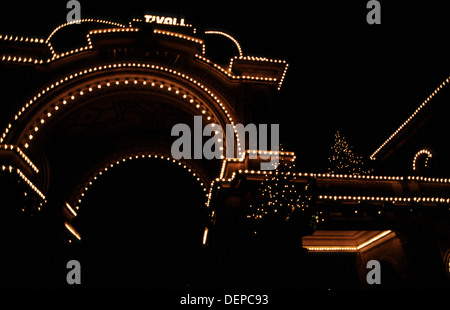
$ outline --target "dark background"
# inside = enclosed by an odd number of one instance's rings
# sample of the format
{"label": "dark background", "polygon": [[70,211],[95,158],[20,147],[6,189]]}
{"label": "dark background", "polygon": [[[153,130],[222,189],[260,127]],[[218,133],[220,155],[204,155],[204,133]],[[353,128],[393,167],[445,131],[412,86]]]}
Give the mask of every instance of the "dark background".
{"label": "dark background", "polygon": [[[286,1],[266,2],[218,1],[212,2],[130,1],[81,1],[81,18],[102,18],[125,23],[134,17],[141,18],[147,13],[184,17],[186,22],[203,29],[222,30],[232,35],[240,42],[244,54],[287,60],[290,66],[280,93],[280,99],[283,118],[281,123],[282,139],[286,150],[297,151],[297,167],[305,171],[323,170],[327,165],[328,150],[332,146],[335,132],[339,128],[358,154],[368,157],[415,109],[449,74],[449,48],[447,30],[450,24],[450,3],[443,1],[399,2],[381,1],[381,25],[367,25],[367,1],[328,1],[300,2]],[[7,34],[22,34],[46,38],[53,28],[65,21],[67,13],[66,1],[24,3],[17,1],[2,4],[0,19],[1,32]]]}
{"label": "dark background", "polygon": [[[308,172],[326,169],[329,149],[332,145],[335,131],[339,129],[360,154],[367,158],[416,108],[450,73],[448,36],[450,3],[429,1],[417,3],[381,1],[381,25],[366,24],[367,1],[333,1],[297,2],[293,1],[259,2],[208,2],[136,1],[119,1],[81,1],[81,18],[101,18],[126,23],[134,17],[141,18],[146,13],[184,17],[186,22],[203,29],[222,30],[232,35],[240,42],[244,54],[286,60],[290,66],[280,93],[282,143],[285,149],[297,152],[297,169]],[[95,236],[83,244],[83,256],[77,258],[83,262],[83,280],[95,286],[114,287],[115,283],[107,283],[116,276],[112,272],[118,264],[129,270],[119,271],[121,286],[137,281],[140,285],[150,278],[155,285],[165,285],[173,279],[179,279],[176,269],[171,269],[168,281],[151,269],[143,267],[151,254],[140,253],[142,243],[151,245],[152,240],[161,235],[168,241],[172,235],[184,235],[183,230],[193,232],[189,224],[204,215],[176,209],[177,217],[172,219],[171,209],[154,217],[161,219],[156,230],[146,228],[153,212],[142,205],[154,193],[159,193],[158,197],[151,197],[153,205],[165,204],[176,207],[186,202],[187,193],[168,199],[162,194],[169,193],[170,172],[167,179],[158,179],[159,186],[146,193],[148,187],[137,180],[140,175],[156,175],[163,178],[169,167],[133,163],[123,168],[96,189],[90,198],[91,207],[85,217],[89,221],[79,223],[84,233]],[[2,4],[0,11],[0,33],[41,37],[46,38],[54,28],[66,21],[66,1],[25,3],[17,1]],[[46,270],[60,270],[52,277],[64,283],[66,259],[55,259],[60,265],[34,268],[42,272],[36,276],[36,287],[46,275]],[[120,213],[121,206],[144,207],[136,222],[135,213]],[[185,180],[178,180],[177,188],[195,191],[194,185]],[[188,245],[201,236],[201,230],[194,235],[188,234],[184,236]],[[188,262],[200,250],[194,247],[183,256]],[[96,216],[101,208],[109,208],[109,217]],[[125,251],[138,259],[124,262]],[[158,266],[174,266],[174,261],[158,262]],[[128,195],[116,197],[108,194],[120,191]],[[193,262],[190,270],[197,270],[199,262]],[[187,282],[181,279],[179,285],[184,288]],[[199,198],[192,194],[190,203]],[[10,272],[16,276],[17,270],[12,267]],[[111,239],[107,232],[113,232],[115,237]],[[342,268],[343,274],[354,276]],[[176,252],[164,257],[176,257]],[[135,245],[128,243],[136,237]],[[200,288],[204,284],[192,283]],[[24,265],[29,261],[23,256]]]}

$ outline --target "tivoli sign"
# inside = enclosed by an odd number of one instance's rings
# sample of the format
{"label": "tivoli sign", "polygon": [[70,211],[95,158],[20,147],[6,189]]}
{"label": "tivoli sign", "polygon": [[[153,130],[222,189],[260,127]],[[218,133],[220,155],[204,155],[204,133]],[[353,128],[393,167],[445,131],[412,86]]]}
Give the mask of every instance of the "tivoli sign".
{"label": "tivoli sign", "polygon": [[180,19],[179,24],[177,18],[161,16],[153,15],[145,15],[145,22],[149,23],[153,22],[159,24],[171,25],[180,26],[186,26],[184,17]]}

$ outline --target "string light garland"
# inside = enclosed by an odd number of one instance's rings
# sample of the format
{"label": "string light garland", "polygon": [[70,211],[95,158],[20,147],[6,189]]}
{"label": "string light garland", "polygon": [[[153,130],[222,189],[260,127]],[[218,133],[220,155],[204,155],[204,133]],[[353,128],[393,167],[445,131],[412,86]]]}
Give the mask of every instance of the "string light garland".
{"label": "string light garland", "polygon": [[[264,179],[262,180],[258,189],[259,193],[259,197],[258,201],[251,203],[249,206],[247,217],[255,222],[267,222],[265,221],[280,223],[290,221],[293,216],[298,219],[300,213],[304,223],[311,226],[318,222],[320,218],[315,214],[310,214],[305,212],[313,203],[310,183],[300,185],[293,182],[292,172],[295,167],[295,162],[288,160],[281,160],[277,168],[269,174],[265,174]],[[310,230],[310,227],[301,227],[300,229]],[[312,218],[316,223],[311,223]],[[304,221],[305,217],[308,220]]]}
{"label": "string light garland", "polygon": [[[42,39],[30,39],[16,36],[17,40],[37,41],[42,44],[43,43],[47,44],[52,56],[46,59],[40,59],[31,57],[12,55],[1,55],[1,61],[22,63],[39,64],[49,63],[60,59],[64,57],[93,49],[91,38],[92,35],[109,33],[128,32],[136,32],[141,30],[135,27],[127,27],[122,24],[105,20],[97,19],[81,19],[65,23],[60,25],[54,29],[45,41]],[[232,79],[238,79],[258,81],[278,82],[278,91],[280,89],[286,74],[287,69],[289,65],[283,60],[270,59],[263,57],[247,56],[243,56],[241,46],[235,38],[225,32],[219,31],[206,31],[205,34],[219,34],[231,39],[236,45],[240,55],[231,59],[228,71],[214,63],[214,67],[218,69]],[[101,23],[117,27],[119,28],[113,28],[92,30],[86,35],[87,39],[87,45],[58,54],[55,51],[50,39],[61,29],[67,26],[80,23]],[[286,64],[280,79],[267,76],[251,76],[253,75],[238,76],[231,74],[231,68],[235,59],[275,63],[281,63]],[[202,45],[202,54],[205,55],[205,45],[203,40],[179,33],[158,29],[154,29],[153,32],[158,35],[165,35],[183,39]],[[213,63],[201,55],[196,54],[195,56],[209,64]],[[4,35],[0,35],[0,38],[12,40],[13,36]]]}
{"label": "string light garland", "polygon": [[46,203],[46,197],[31,180],[28,179],[22,171],[18,168],[14,168],[14,167],[10,165],[8,166],[2,165],[1,167],[1,171],[6,172],[4,171],[11,173],[16,173],[40,198]]}
{"label": "string light garland", "polygon": [[239,57],[243,57],[243,52],[241,47],[239,43],[234,37],[229,34],[222,31],[206,31],[203,33],[208,34],[212,34],[221,35],[231,40],[236,46],[238,50],[239,56]]}
{"label": "string light garland", "polygon": [[257,81],[270,82],[274,82],[274,83],[278,82],[278,91],[281,87],[280,82],[282,83],[282,81],[278,81],[276,78],[267,76],[263,76],[243,75],[235,75],[231,73],[231,69],[225,69],[219,65],[213,62],[207,58],[198,54],[195,54],[195,57],[209,65],[211,65],[216,69],[218,69],[221,73],[225,74],[228,78],[233,79],[240,80]]}
{"label": "string light garland", "polygon": [[42,38],[33,38],[21,36],[20,37],[16,35],[17,36],[5,34],[0,34],[0,40],[7,41],[21,42],[28,43],[42,44],[44,43],[44,39]]}
{"label": "string light garland", "polygon": [[28,157],[19,147],[15,145],[5,144],[0,144],[0,152],[3,148],[3,150],[9,150],[13,151],[21,156],[24,161],[37,173],[39,173],[39,169],[37,167]]}
{"label": "string light garland", "polygon": [[318,200],[350,201],[354,201],[385,202],[421,202],[444,203],[450,203],[450,198],[440,197],[406,197],[384,196],[366,196],[360,195],[356,196],[348,195],[318,195]]}
{"label": "string light garland", "polygon": [[385,237],[391,234],[395,234],[390,230],[386,230],[382,232],[381,232],[375,236],[361,243],[354,246],[349,246],[327,245],[304,245],[304,246],[308,251],[313,252],[356,252],[360,251],[368,246]]}
{"label": "string light garland", "polygon": [[423,149],[419,151],[415,154],[415,155],[413,159],[412,167],[415,172],[417,167],[416,162],[420,155],[426,155],[425,162],[424,161],[424,166],[427,167],[429,158],[432,158],[432,152],[427,149]]}
{"label": "string light garland", "polygon": [[[206,181],[189,163],[185,162],[178,161],[174,159],[170,156],[160,153],[150,152],[138,152],[124,155],[117,159],[109,162],[94,172],[88,179],[80,189],[76,195],[74,201],[75,209],[78,211],[87,192],[94,183],[103,175],[108,171],[117,166],[128,161],[138,159],[156,159],[168,161],[176,164],[184,169],[194,177],[194,178],[199,184],[204,192],[208,192],[208,186]],[[205,198],[208,199],[208,194],[205,194]]]}
{"label": "string light garland", "polygon": [[157,34],[169,36],[178,38],[193,42],[202,45],[202,50],[204,50],[204,41],[200,39],[189,36],[182,34],[174,32],[161,30],[157,29],[154,29],[154,33]]}
{"label": "string light garland", "polygon": [[448,77],[429,95],[403,123],[398,127],[396,131],[395,131],[374,151],[370,157],[371,160],[375,160],[377,155],[388,143],[414,119],[424,107],[428,105],[433,97],[438,94],[438,93],[446,84],[450,82],[450,77]]}

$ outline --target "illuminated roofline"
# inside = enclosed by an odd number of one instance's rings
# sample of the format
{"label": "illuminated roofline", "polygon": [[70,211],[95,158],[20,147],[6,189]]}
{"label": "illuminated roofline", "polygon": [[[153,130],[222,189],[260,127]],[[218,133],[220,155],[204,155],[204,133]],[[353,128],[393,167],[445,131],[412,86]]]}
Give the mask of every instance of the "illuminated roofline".
{"label": "illuminated roofline", "polygon": [[409,118],[404,121],[398,128],[398,129],[387,138],[375,151],[370,157],[371,160],[375,160],[378,153],[403,129],[406,125],[412,121],[415,117],[431,100],[446,84],[450,82],[450,76],[449,76],[423,101],[409,117]]}
{"label": "illuminated roofline", "polygon": [[[0,139],[0,143],[3,143],[11,129],[21,116],[28,109],[45,94],[50,91],[52,91],[60,87],[67,82],[77,78],[98,72],[108,70],[114,70],[117,68],[140,68],[160,71],[168,73],[194,84],[198,87],[217,104],[226,116],[227,120],[231,125],[235,125],[233,118],[225,106],[214,92],[195,79],[185,74],[169,68],[152,64],[137,62],[119,62],[121,63],[116,63],[101,65],[85,69],[78,72],[72,73],[52,83],[48,86],[40,91],[28,102],[24,105],[21,108],[14,116],[14,120],[7,125]],[[73,100],[83,94],[75,94],[66,100],[61,102],[62,106]],[[59,109],[59,105],[54,106],[54,112],[55,112]],[[46,118],[51,118],[53,114],[50,111]],[[25,149],[29,147],[28,142],[24,144]],[[241,148],[238,144],[238,150]]]}
{"label": "illuminated roofline", "polygon": [[11,41],[29,43],[43,44],[45,43],[45,39],[41,38],[33,38],[21,36],[13,35],[4,34],[0,34],[0,40],[7,41]]}
{"label": "illuminated roofline", "polygon": [[373,237],[366,241],[358,245],[354,246],[337,246],[333,245],[315,246],[305,246],[303,247],[309,250],[307,251],[316,252],[357,252],[363,249],[377,241],[382,238],[392,233],[394,233],[390,230],[386,230]]}
{"label": "illuminated roofline", "polygon": [[91,19],[83,19],[75,20],[61,24],[54,29],[50,34],[45,41],[45,43],[49,43],[51,38],[55,35],[56,32],[65,27],[71,25],[81,23],[85,23],[89,22],[94,23],[101,23],[115,26],[125,28],[126,26],[120,23],[109,21],[107,20],[95,19],[89,18]]}
{"label": "illuminated roofline", "polygon": [[[359,202],[363,201],[370,202],[381,202],[404,203],[441,203],[450,204],[450,198],[446,197],[414,196],[407,197],[399,196],[390,196],[340,195],[317,195],[318,200],[329,201],[348,201]],[[404,181],[404,177],[400,176],[369,176],[337,175],[325,173],[295,173],[287,172],[286,175],[290,175],[294,180],[298,177],[329,178],[336,179],[363,179],[377,181]],[[243,162],[243,158],[237,158],[233,159],[225,159],[222,165],[220,176],[213,181],[228,183],[233,181],[239,174],[244,175],[259,175],[262,177],[273,174],[275,170],[256,170],[240,169],[232,173],[231,177],[227,178],[224,177],[224,173],[227,162],[233,161],[238,162]],[[428,178],[420,176],[407,176],[407,181],[419,181],[437,183],[445,183],[450,184],[450,179],[444,178]],[[295,155],[291,160],[291,161],[295,160]],[[283,152],[290,155],[290,152]]]}
{"label": "illuminated roofline", "polygon": [[228,71],[229,70],[231,72],[234,60],[236,59],[240,59],[247,60],[264,62],[275,63],[281,63],[285,65],[282,75],[278,82],[278,90],[280,90],[283,82],[285,78],[289,65],[285,60],[274,59],[270,59],[265,57],[249,56],[238,56],[240,57],[234,56],[236,57],[231,58]]}
{"label": "illuminated roofline", "polygon": [[[29,39],[35,41],[39,40],[39,43],[45,43],[51,51],[51,57],[46,59],[6,54],[0,55],[0,61],[10,63],[17,63],[41,65],[50,63],[65,57],[79,53],[88,51],[93,49],[93,45],[91,39],[91,35],[96,34],[122,32],[138,32],[141,28],[131,27],[127,27],[122,24],[105,20],[95,19],[81,19],[62,24],[55,28],[46,40],[43,42],[43,39]],[[217,34],[225,36],[234,42],[239,52],[239,56],[231,58],[228,70],[225,69],[206,58],[197,54],[194,56],[212,65],[230,78],[235,79],[261,81],[278,82],[278,90],[280,90],[289,66],[285,60],[280,60],[270,59],[263,57],[247,56],[243,56],[242,49],[238,41],[230,35],[221,31],[205,31],[205,34]],[[78,22],[82,22],[102,23],[119,27],[121,28],[108,28],[104,29],[90,30],[86,36],[87,44],[81,47],[77,48],[57,54],[54,49],[51,43],[51,39],[58,30],[70,25],[76,24]],[[247,60],[277,63],[283,63],[285,66],[281,78],[277,80],[276,78],[255,76],[236,76],[230,73],[234,59],[243,59]],[[157,29],[152,30],[156,34],[175,37],[200,44],[202,47],[202,55],[205,55],[205,45],[203,40],[197,38],[174,32]],[[0,35],[0,39],[8,40],[8,35],[4,36]],[[23,37],[16,37],[15,40],[23,40]],[[9,40],[12,40],[13,36],[9,36]],[[29,38],[25,38],[27,41]]]}
{"label": "illuminated roofline", "polygon": [[37,188],[32,181],[28,179],[22,171],[18,168],[16,168],[10,165],[8,166],[2,165],[1,167],[1,171],[6,171],[10,173],[11,173],[15,172],[21,179],[27,183],[30,188],[46,203],[47,202],[46,199],[45,195]]}
{"label": "illuminated roofline", "polygon": [[428,156],[427,157],[425,161],[425,167],[427,167],[427,163],[429,158],[432,158],[432,152],[427,149],[422,149],[416,153],[413,159],[413,163],[412,165],[414,172],[416,169],[416,162],[419,156],[424,154]]}
{"label": "illuminated roofline", "polygon": [[[379,181],[405,181],[405,176],[371,175],[333,174],[329,173],[319,173],[297,172],[286,172],[293,177],[310,177],[320,179],[345,179]],[[224,179],[223,176],[227,162],[243,162],[245,158],[241,157],[242,158],[230,158],[224,159],[222,166],[222,172],[218,181],[231,181],[234,177],[236,173],[247,174],[256,174],[261,175],[272,174],[273,170],[250,170],[246,169],[244,170],[240,169],[236,172],[233,173],[233,177],[228,179]],[[407,181],[418,181],[430,183],[435,183],[450,184],[450,178],[415,176],[406,176]],[[294,152],[280,152],[272,151],[272,154],[268,151],[256,151],[260,154],[269,155],[294,156],[290,161],[294,161],[296,157]],[[246,150],[247,154],[255,151]]]}
{"label": "illuminated roofline", "polygon": [[357,196],[347,195],[318,195],[318,199],[322,200],[347,201],[356,201],[385,202],[418,202],[416,203],[422,202],[445,203],[450,203],[450,198],[440,197],[406,197],[384,196],[365,196],[361,195]]}
{"label": "illuminated roofline", "polygon": [[[122,32],[136,32],[140,31],[140,28],[132,27],[125,27],[124,25],[118,24],[122,28],[111,28],[90,30],[86,36],[87,44],[81,47],[77,48],[57,54],[54,50],[50,40],[53,32],[45,42],[50,50],[52,56],[51,58],[43,59],[21,56],[4,54],[0,56],[1,61],[6,62],[41,64],[47,64],[67,56],[90,50],[94,47],[91,40],[91,35],[94,34],[115,33]],[[174,32],[155,29],[152,31],[157,34],[175,37],[200,44],[202,46],[202,50],[204,53],[205,47],[203,40],[197,38]],[[62,25],[68,26],[76,23],[75,21]],[[102,21],[111,25],[116,25],[114,22]]]}
{"label": "illuminated roofline", "polygon": [[[240,58],[237,57],[231,58],[229,68],[227,69],[224,68],[205,57],[196,53],[194,56],[209,65],[211,65],[229,78],[235,80],[255,81],[272,82],[277,82],[278,86],[277,90],[280,90],[286,74],[289,64],[287,64],[285,60],[279,60],[263,58],[255,57],[251,56],[247,56]],[[233,59],[248,59],[254,61],[263,61],[277,63],[284,63],[285,65],[282,75],[282,77],[278,80],[275,78],[270,77],[245,75],[243,76],[235,75],[231,73],[231,69],[233,61]]]}
{"label": "illuminated roofline", "polygon": [[[195,179],[203,189],[204,192],[208,192],[208,186],[206,180],[199,175],[194,168],[188,162],[176,160],[164,154],[157,152],[147,151],[149,152],[135,152],[120,156],[119,158],[108,162],[98,169],[91,175],[80,189],[76,195],[74,201],[75,209],[78,210],[81,204],[86,193],[89,189],[98,179],[101,176],[110,169],[115,167],[123,163],[131,160],[140,159],[157,159],[166,160],[171,162],[176,163],[181,167],[191,173]],[[207,201],[209,194],[205,194]]]}
{"label": "illuminated roofline", "polygon": [[239,57],[243,57],[243,52],[241,47],[239,43],[234,37],[227,33],[220,31],[206,31],[203,33],[208,34],[214,34],[221,35],[229,39],[235,44],[237,48],[239,53]]}

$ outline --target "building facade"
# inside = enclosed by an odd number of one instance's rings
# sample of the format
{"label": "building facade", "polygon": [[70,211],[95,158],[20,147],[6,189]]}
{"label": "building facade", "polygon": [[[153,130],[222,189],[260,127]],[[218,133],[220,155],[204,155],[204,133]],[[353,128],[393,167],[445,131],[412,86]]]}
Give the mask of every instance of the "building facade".
{"label": "building facade", "polygon": [[[64,263],[68,257],[87,254],[84,218],[89,212],[89,193],[117,167],[136,160],[158,160],[178,167],[195,181],[204,203],[197,206],[202,218],[198,242],[200,249],[195,255],[195,276],[189,273],[183,274],[188,280],[179,284],[197,287],[234,288],[297,288],[338,289],[343,287],[372,289],[377,287],[366,282],[367,263],[372,260],[380,261],[382,273],[382,287],[407,288],[446,287],[449,267],[450,243],[448,232],[450,201],[446,148],[438,138],[447,127],[443,119],[447,94],[446,81],[371,155],[376,165],[374,174],[366,175],[301,172],[295,169],[295,154],[286,150],[262,150],[234,136],[235,156],[231,158],[175,160],[170,153],[173,140],[170,129],[181,123],[194,127],[193,116],[201,116],[203,125],[270,124],[278,123],[278,94],[288,69],[287,61],[245,55],[237,40],[225,32],[200,30],[186,22],[164,17],[147,17],[124,24],[98,19],[82,19],[79,24],[66,23],[55,28],[47,38],[33,38],[4,34],[0,36],[2,89],[8,100],[2,105],[0,146],[3,232],[6,255],[2,258],[4,265],[14,266],[5,280],[18,286],[37,286],[51,269],[47,286],[58,286],[65,272]],[[233,54],[227,63],[216,62],[207,41],[213,37],[232,45]],[[274,170],[261,170],[261,163],[267,161],[268,155],[277,157],[281,166]],[[22,268],[34,256],[34,265]],[[179,189],[174,188],[169,190],[176,195]]]}

